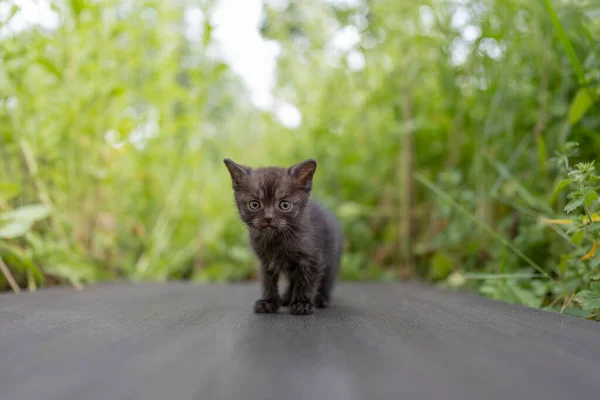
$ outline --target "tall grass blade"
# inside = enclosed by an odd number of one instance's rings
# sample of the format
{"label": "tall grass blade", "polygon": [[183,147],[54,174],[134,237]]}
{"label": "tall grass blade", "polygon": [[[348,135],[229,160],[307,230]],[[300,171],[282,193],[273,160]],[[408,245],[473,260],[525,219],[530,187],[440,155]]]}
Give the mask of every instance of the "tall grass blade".
{"label": "tall grass blade", "polygon": [[528,264],[541,274],[547,279],[551,279],[548,273],[507,239],[497,232],[486,223],[454,200],[454,199],[436,185],[420,174],[416,173],[414,178],[434,193],[440,198],[453,206],[457,210],[493,237],[511,250]]}

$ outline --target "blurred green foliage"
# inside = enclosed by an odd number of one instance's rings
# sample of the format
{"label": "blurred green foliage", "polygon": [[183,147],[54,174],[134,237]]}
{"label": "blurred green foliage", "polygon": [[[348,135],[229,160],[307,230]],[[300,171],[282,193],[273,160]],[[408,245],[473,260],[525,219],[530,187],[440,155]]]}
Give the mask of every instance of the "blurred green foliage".
{"label": "blurred green foliage", "polygon": [[[215,4],[208,1],[70,1],[51,2],[61,21],[56,29],[33,28],[0,36],[0,255],[21,287],[66,282],[77,284],[110,279],[223,281],[253,279],[255,262],[233,205],[229,178],[221,161],[224,156],[249,165],[290,164],[311,156],[319,160],[314,195],[341,217],[347,240],[341,278],[387,280],[420,277],[450,287],[468,288],[494,298],[594,318],[600,310],[599,256],[582,260],[598,239],[594,224],[551,221],[565,219],[564,206],[577,215],[592,215],[597,205],[597,194],[572,204],[585,190],[595,191],[593,164],[583,185],[574,189],[563,160],[592,162],[600,151],[600,5],[592,0],[427,0],[419,2],[377,1],[266,1],[260,33],[281,45],[274,96],[295,105],[302,115],[302,125],[287,129],[272,114],[255,108],[243,84],[228,65],[209,55],[213,29],[208,18],[200,40],[189,41],[184,34],[185,11],[194,5],[209,15]],[[0,29],[20,10],[11,7]],[[569,142],[579,142],[579,154],[569,153]],[[335,42],[343,36],[353,38],[340,47]],[[9,288],[0,275],[0,287]]]}

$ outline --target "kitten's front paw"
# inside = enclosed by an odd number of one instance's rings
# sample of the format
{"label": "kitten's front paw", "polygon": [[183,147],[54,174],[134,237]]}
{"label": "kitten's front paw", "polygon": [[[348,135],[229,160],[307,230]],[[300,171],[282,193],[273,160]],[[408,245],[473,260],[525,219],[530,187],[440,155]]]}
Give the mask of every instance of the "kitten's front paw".
{"label": "kitten's front paw", "polygon": [[260,299],[262,300],[257,300],[254,305],[254,309],[255,313],[276,313],[278,309],[278,306],[276,302],[268,300],[264,300]]}
{"label": "kitten's front paw", "polygon": [[290,305],[290,314],[295,315],[308,315],[313,313],[313,307],[312,303],[308,302],[295,302]]}

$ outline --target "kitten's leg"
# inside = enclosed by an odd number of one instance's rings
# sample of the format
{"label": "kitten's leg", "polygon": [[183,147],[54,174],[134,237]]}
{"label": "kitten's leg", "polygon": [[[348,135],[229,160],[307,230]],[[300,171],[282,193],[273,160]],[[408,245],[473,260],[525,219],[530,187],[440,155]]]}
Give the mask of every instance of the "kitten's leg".
{"label": "kitten's leg", "polygon": [[327,266],[327,268],[321,280],[320,280],[315,298],[315,306],[318,308],[327,308],[330,302],[330,297],[333,285],[335,278],[335,272],[332,266]]}
{"label": "kitten's leg", "polygon": [[320,276],[317,263],[315,259],[311,257],[305,257],[297,265],[291,275],[291,279],[293,283],[293,290],[290,305],[290,313],[294,315],[307,315],[313,313],[313,304]]}
{"label": "kitten's leg", "polygon": [[322,279],[320,282],[316,297],[315,298],[315,304],[317,308],[327,308],[331,301],[331,295],[336,279],[339,270],[340,264],[341,255],[341,251],[334,255],[332,259],[329,260],[327,265]]}
{"label": "kitten's leg", "polygon": [[254,309],[255,313],[273,313],[277,312],[279,305],[278,281],[279,277],[279,271],[272,268],[268,268],[262,267],[262,297],[255,302]]}
{"label": "kitten's leg", "polygon": [[331,291],[331,288],[329,284],[330,281],[328,277],[324,277],[320,284],[315,297],[315,306],[318,308],[328,308],[330,299],[329,295]]}

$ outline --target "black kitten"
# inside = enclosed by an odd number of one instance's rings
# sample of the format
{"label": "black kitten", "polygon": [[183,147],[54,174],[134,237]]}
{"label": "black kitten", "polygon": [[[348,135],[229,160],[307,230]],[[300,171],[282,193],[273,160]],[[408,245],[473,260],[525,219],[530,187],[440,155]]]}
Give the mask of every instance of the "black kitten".
{"label": "black kitten", "polygon": [[[340,227],[335,218],[328,212],[310,199],[313,176],[316,170],[317,162],[310,159],[289,168],[270,167],[254,169],[237,164],[229,159],[223,160],[231,175],[236,204],[241,218],[248,228],[251,245],[261,263],[262,297],[254,304],[254,311],[258,313],[275,313],[281,305],[290,307],[290,314],[304,315],[313,313],[313,305],[322,309],[328,305],[342,254],[342,235]],[[278,286],[279,275],[283,273],[288,277],[289,285],[282,299],[279,295]]]}

